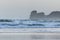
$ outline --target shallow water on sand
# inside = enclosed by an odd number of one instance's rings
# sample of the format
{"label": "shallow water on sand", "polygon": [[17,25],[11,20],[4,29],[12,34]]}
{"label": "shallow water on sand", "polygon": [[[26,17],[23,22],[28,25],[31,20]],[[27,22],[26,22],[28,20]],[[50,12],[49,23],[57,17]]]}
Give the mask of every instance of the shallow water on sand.
{"label": "shallow water on sand", "polygon": [[0,33],[0,40],[60,40],[60,33]]}

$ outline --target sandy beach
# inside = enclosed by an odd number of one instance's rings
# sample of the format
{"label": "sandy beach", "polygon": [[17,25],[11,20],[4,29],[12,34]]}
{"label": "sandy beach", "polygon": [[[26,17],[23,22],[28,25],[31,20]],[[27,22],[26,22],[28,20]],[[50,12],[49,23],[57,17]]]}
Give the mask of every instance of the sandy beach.
{"label": "sandy beach", "polygon": [[60,40],[60,33],[0,33],[0,40]]}

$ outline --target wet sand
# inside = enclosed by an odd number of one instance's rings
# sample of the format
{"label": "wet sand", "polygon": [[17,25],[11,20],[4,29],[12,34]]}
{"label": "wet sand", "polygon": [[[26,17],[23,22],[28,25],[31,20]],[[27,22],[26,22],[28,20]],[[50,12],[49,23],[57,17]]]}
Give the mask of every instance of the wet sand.
{"label": "wet sand", "polygon": [[0,40],[60,40],[60,33],[0,33]]}

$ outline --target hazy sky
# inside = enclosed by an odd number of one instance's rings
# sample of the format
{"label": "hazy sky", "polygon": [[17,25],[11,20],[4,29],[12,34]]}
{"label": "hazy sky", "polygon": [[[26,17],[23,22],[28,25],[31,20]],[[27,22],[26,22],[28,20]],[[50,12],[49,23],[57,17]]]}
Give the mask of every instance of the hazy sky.
{"label": "hazy sky", "polygon": [[4,18],[8,19],[6,18],[12,19],[10,18],[19,19],[28,19],[31,11],[33,10],[37,10],[39,12],[45,12],[45,14],[49,14],[51,11],[60,11],[60,0],[0,0],[0,18]]}

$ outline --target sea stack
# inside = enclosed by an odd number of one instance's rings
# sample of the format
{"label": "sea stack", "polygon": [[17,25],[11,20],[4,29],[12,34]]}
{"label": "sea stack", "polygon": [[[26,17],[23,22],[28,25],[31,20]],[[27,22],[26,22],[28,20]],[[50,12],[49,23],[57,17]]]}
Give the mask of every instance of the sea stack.
{"label": "sea stack", "polygon": [[45,15],[44,12],[40,12],[39,14],[36,10],[34,10],[31,12],[30,19],[33,20],[60,20],[60,11],[54,11],[49,14],[50,15]]}

